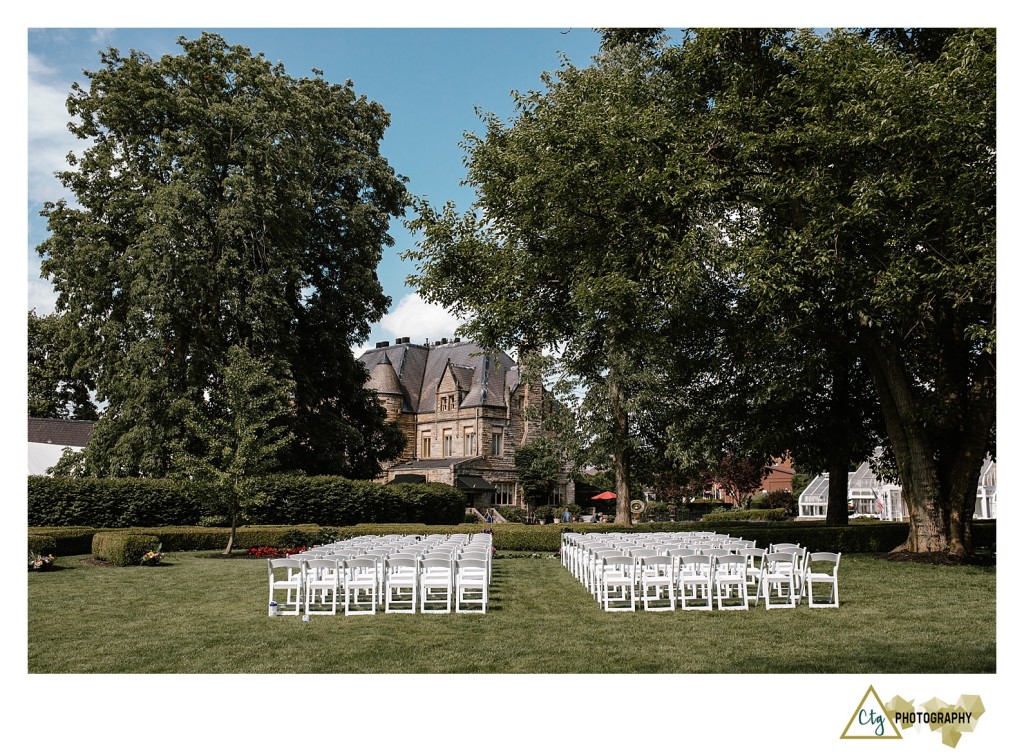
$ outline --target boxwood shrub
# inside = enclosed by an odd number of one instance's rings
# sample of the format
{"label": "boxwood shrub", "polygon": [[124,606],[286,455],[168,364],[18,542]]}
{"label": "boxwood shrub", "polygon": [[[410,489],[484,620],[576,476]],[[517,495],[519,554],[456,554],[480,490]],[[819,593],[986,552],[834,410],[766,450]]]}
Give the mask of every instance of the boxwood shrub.
{"label": "boxwood shrub", "polygon": [[118,532],[102,532],[94,535],[92,542],[92,553],[95,558],[106,561],[119,567],[140,565],[143,557],[147,552],[156,550],[160,543],[157,536]]}
{"label": "boxwood shrub", "polygon": [[41,534],[29,534],[27,543],[29,554],[50,555],[55,555],[57,552],[57,541],[54,536]]}
{"label": "boxwood shrub", "polygon": [[61,556],[87,554],[91,553],[92,539],[96,529],[89,527],[38,527],[29,529],[30,550],[32,546],[31,538],[39,536],[54,540],[54,550],[45,552]]}

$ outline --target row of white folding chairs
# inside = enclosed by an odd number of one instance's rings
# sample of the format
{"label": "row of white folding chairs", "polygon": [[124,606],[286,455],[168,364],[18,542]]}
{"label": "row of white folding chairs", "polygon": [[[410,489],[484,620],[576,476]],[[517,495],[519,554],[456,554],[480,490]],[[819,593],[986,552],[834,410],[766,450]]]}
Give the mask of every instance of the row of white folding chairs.
{"label": "row of white folding chairs", "polygon": [[[394,557],[411,558],[420,561],[428,558],[435,559],[447,559],[451,561],[469,558],[486,560],[488,585],[492,577],[492,546],[485,542],[464,545],[460,543],[416,546],[403,546],[390,549],[384,548],[374,548],[360,553],[351,551],[332,555],[320,555],[329,558],[347,558],[359,557],[377,559],[378,602],[383,604],[385,597],[386,562]],[[309,559],[318,555],[301,554],[296,557]]]}
{"label": "row of white folding chairs", "polygon": [[[838,606],[837,555],[822,553],[809,560],[805,549],[796,544],[774,544],[768,552],[753,545],[757,542],[709,536],[691,537],[687,542],[690,546],[671,550],[672,540],[662,540],[657,546],[635,547],[630,544],[646,544],[656,537],[634,535],[594,537],[567,534],[563,541],[563,561],[573,574],[587,586],[596,600],[605,605],[609,593],[603,582],[609,574],[617,585],[611,595],[624,596],[626,574],[623,559],[617,572],[608,573],[603,561],[609,557],[633,557],[631,595],[640,587],[646,608],[651,608],[652,591],[670,597],[674,589],[685,609],[690,607],[684,596],[684,584],[692,591],[698,586],[705,601],[703,608],[709,608],[715,573],[724,575],[720,580],[722,597],[733,579],[735,570],[742,569],[747,589],[753,589],[755,605],[763,594],[768,607],[795,606],[807,594],[811,606]],[[683,556],[697,556],[702,554],[711,555],[715,564],[705,572],[685,572],[681,560]],[[671,557],[671,566],[667,572],[655,572],[648,567],[647,578],[640,562],[654,556]],[[808,592],[814,582],[829,584],[830,600],[819,605]],[[792,563],[785,557],[773,558],[769,563],[767,581],[762,589],[765,553],[790,551],[794,554]],[[818,561],[830,562],[833,566],[830,572],[810,573],[809,564]],[[736,560],[721,560],[729,555],[742,555],[746,561],[742,565]],[[746,594],[736,608],[746,608]],[[672,608],[670,599],[666,599],[663,609]],[[772,590],[782,602],[772,602]],[[713,546],[701,546],[700,542],[711,542]],[[675,536],[676,541],[683,541],[683,536]]]}
{"label": "row of white folding chairs", "polygon": [[[715,599],[719,609],[748,609],[752,590],[755,607],[763,596],[766,609],[796,607],[805,596],[810,608],[838,607],[838,577],[839,553],[822,552],[807,554],[805,549],[768,552],[754,548],[739,553],[664,555],[632,556],[611,552],[602,557],[598,582],[598,599],[605,611],[634,611],[638,602],[648,611],[672,611],[678,605],[683,609],[711,610]],[[829,586],[828,598],[825,602],[815,601],[813,589],[815,583]],[[826,570],[816,570],[814,563],[826,563]]]}
{"label": "row of white folding chairs", "polygon": [[[317,556],[341,556],[346,558],[369,556],[380,559],[398,555],[413,556],[420,560],[427,556],[448,556],[453,560],[463,553],[485,554],[488,562],[488,582],[492,576],[491,556],[493,551],[492,536],[488,533],[468,534],[433,534],[425,537],[412,535],[364,536],[311,549],[295,557],[308,559]],[[382,561],[378,569],[379,601],[383,603],[384,591],[384,570]]]}
{"label": "row of white folding chairs", "polygon": [[721,536],[713,538],[709,535],[694,537],[687,532],[674,535],[651,536],[622,534],[589,535],[567,534],[563,537],[561,553],[563,563],[577,579],[584,583],[597,598],[597,553],[614,550],[635,556],[658,554],[663,555],[675,549],[690,548],[692,553],[727,550],[733,553],[754,546],[757,542]]}
{"label": "row of white folding chairs", "polygon": [[420,613],[450,613],[453,605],[457,613],[473,611],[485,613],[489,594],[488,563],[486,558],[466,555],[454,560],[444,557],[418,559],[398,555],[382,560],[374,557],[306,559],[282,558],[267,560],[271,604],[278,592],[284,592],[283,607],[277,609],[276,614],[337,614],[340,600],[345,615],[374,614],[382,602],[385,613],[416,613],[418,605]]}

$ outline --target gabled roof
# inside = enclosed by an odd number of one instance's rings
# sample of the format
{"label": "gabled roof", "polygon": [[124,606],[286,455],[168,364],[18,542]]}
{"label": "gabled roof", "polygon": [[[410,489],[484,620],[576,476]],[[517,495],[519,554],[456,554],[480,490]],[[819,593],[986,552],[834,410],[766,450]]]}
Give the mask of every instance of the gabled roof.
{"label": "gabled roof", "polygon": [[371,375],[366,387],[373,387],[375,368],[386,361],[393,366],[406,403],[406,410],[419,413],[435,411],[437,388],[449,367],[460,389],[466,392],[462,407],[490,406],[505,407],[505,391],[512,369],[518,370],[513,359],[504,353],[491,354],[483,352],[480,346],[471,341],[429,345],[405,343],[369,350],[357,359],[367,367]]}
{"label": "gabled roof", "polygon": [[28,417],[28,443],[48,444],[81,448],[85,447],[91,436],[96,421],[79,421],[59,419]]}

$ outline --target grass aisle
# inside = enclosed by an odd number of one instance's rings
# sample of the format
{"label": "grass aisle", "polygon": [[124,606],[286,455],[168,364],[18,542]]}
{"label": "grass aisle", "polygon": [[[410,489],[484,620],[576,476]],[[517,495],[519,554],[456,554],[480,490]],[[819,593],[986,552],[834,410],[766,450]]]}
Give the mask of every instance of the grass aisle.
{"label": "grass aisle", "polygon": [[845,555],[840,568],[840,610],[754,610],[743,612],[606,613],[553,557],[495,559],[491,603],[487,615],[393,615],[313,617],[307,624],[294,617],[267,618],[266,564],[260,560],[215,558],[203,553],[168,553],[160,567],[113,568],[84,564],[81,557],[59,558],[55,572],[29,574],[29,671],[35,673],[447,673],[962,673],[995,672],[995,567],[951,567],[889,562],[873,555]]}

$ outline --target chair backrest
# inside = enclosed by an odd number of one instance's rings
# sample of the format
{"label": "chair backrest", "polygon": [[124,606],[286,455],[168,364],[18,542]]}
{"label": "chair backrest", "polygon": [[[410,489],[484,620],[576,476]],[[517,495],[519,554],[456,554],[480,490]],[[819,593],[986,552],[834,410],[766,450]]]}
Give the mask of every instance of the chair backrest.
{"label": "chair backrest", "polygon": [[626,567],[631,568],[634,566],[635,562],[634,558],[630,556],[626,556],[621,554],[610,555],[603,558],[603,566],[621,569]]}
{"label": "chair backrest", "polygon": [[418,563],[421,570],[428,569],[451,569],[452,565],[452,560],[447,557],[440,557],[428,555]]}
{"label": "chair backrest", "polygon": [[668,552],[668,556],[675,558],[680,558],[686,556],[691,556],[696,554],[695,550],[691,548],[678,548],[676,549],[670,549]]}
{"label": "chair backrest", "polygon": [[800,544],[784,543],[779,543],[775,544],[771,544],[769,547],[769,552],[772,553],[782,551],[786,551],[800,548]]}
{"label": "chair backrest", "polygon": [[731,554],[718,557],[716,560],[716,565],[727,573],[734,574],[740,574],[745,572],[747,561],[746,555],[741,554]]}
{"label": "chair backrest", "polygon": [[670,573],[673,562],[673,558],[666,555],[655,555],[651,556],[646,556],[641,559],[641,564],[644,569],[650,572]]}
{"label": "chair backrest", "polygon": [[278,558],[268,559],[268,571],[279,568],[300,569],[302,565],[302,561],[291,557],[289,558]]}
{"label": "chair backrest", "polygon": [[737,553],[746,557],[748,568],[759,569],[765,554],[765,550],[764,549],[751,546],[741,550]]}
{"label": "chair backrest", "polygon": [[302,564],[307,573],[314,570],[320,578],[329,577],[335,578],[339,576],[341,564],[336,559],[324,557],[324,558],[304,560]]}
{"label": "chair backrest", "polygon": [[807,563],[808,569],[814,563],[822,562],[831,564],[832,566],[833,573],[837,570],[841,555],[841,553],[823,552],[817,552],[808,554]]}
{"label": "chair backrest", "polygon": [[468,558],[458,560],[454,563],[457,571],[470,571],[472,570],[487,571],[487,561],[481,558]]}
{"label": "chair backrest", "polygon": [[402,569],[417,569],[418,560],[414,557],[398,556],[389,558],[387,562],[388,570],[393,572]]}
{"label": "chair backrest", "polygon": [[713,560],[712,556],[705,554],[695,554],[682,557],[680,561],[682,567],[690,571],[697,572],[706,572],[710,570]]}
{"label": "chair backrest", "polygon": [[638,558],[657,555],[657,550],[649,547],[642,548],[633,548],[628,551],[631,557]]}
{"label": "chair backrest", "polygon": [[772,552],[765,555],[763,559],[763,567],[774,571],[780,564],[789,566],[790,568],[794,565],[795,559],[795,553],[792,551],[785,551],[781,552]]}

